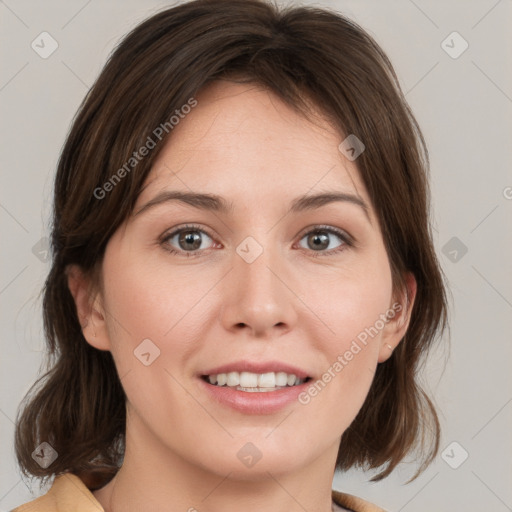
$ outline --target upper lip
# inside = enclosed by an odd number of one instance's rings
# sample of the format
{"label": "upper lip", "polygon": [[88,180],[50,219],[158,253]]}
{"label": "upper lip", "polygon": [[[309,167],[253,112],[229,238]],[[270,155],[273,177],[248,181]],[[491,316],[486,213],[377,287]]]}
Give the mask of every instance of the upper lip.
{"label": "upper lip", "polygon": [[297,378],[304,379],[310,376],[307,372],[297,367],[277,361],[257,362],[255,361],[241,360],[219,366],[202,372],[201,375],[217,375],[222,373],[237,372],[241,372],[243,371],[260,374],[274,372],[284,372],[288,374],[294,374]]}

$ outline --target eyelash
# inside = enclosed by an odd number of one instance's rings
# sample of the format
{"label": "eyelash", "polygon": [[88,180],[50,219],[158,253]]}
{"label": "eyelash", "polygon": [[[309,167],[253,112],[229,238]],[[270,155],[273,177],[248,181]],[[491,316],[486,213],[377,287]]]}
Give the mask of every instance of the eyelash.
{"label": "eyelash", "polygon": [[[306,236],[312,233],[325,232],[336,235],[342,240],[343,244],[336,248],[328,251],[310,251],[313,257],[321,257],[334,255],[344,250],[348,247],[352,247],[355,245],[353,240],[348,234],[343,231],[333,227],[324,225],[318,225],[303,234],[300,239],[301,240]],[[209,238],[214,239],[208,232],[198,225],[191,224],[180,227],[168,234],[164,234],[160,242],[164,249],[171,254],[187,257],[198,257],[202,254],[200,253],[208,250],[208,249],[192,251],[183,251],[172,248],[168,243],[168,241],[178,234],[184,231],[198,231],[206,234]]]}

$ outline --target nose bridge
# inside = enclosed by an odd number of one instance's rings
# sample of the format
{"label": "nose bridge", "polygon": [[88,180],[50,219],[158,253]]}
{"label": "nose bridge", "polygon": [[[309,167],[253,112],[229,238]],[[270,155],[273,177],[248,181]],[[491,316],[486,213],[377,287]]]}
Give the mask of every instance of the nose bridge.
{"label": "nose bridge", "polygon": [[286,263],[280,255],[280,249],[272,241],[274,237],[268,233],[258,237],[260,241],[252,237],[248,237],[239,244],[234,255],[233,270],[230,274],[229,290],[225,297],[224,316],[225,327],[229,329],[243,325],[250,329],[255,333],[262,334],[276,326],[282,328],[291,327],[295,320],[293,295],[285,284],[287,280],[285,274]]}

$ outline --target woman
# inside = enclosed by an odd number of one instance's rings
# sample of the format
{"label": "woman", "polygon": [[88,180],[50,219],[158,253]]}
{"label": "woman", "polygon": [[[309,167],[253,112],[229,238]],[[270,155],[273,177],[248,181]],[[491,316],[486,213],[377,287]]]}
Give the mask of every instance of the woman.
{"label": "woman", "polygon": [[413,448],[420,452],[419,474],[436,456],[440,429],[434,408],[416,381],[417,367],[446,323],[445,291],[428,224],[427,154],[422,135],[403,97],[391,64],[376,43],[358,25],[330,11],[307,7],[280,9],[259,0],[197,0],[162,11],[135,28],[116,49],[81,106],[63,149],[56,174],[52,241],[53,264],[45,286],[44,309],[45,328],[53,366],[18,415],[15,449],[22,472],[42,478],[56,477],[50,492],[15,511],[223,510],[280,511],[383,510],[361,499],[331,490],[334,471],[358,466],[381,470],[375,479],[385,478]]}

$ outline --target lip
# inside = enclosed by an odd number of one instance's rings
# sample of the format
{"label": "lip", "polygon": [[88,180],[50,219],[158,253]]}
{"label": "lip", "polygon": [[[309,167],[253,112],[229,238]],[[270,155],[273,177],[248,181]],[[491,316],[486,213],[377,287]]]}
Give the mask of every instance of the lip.
{"label": "lip", "polygon": [[283,372],[296,375],[299,379],[305,379],[312,376],[302,369],[289,364],[276,361],[259,362],[246,360],[239,360],[210,369],[198,374],[200,384],[208,395],[218,404],[229,407],[245,414],[261,415],[275,413],[290,404],[298,401],[298,395],[308,387],[310,379],[299,385],[287,387],[274,391],[262,392],[250,392],[240,391],[235,388],[223,386],[223,387],[210,384],[204,377],[210,375],[217,375],[221,373],[240,372],[246,371],[259,374],[273,372]]}
{"label": "lip", "polygon": [[259,374],[273,372],[284,372],[288,374],[293,374],[300,379],[304,379],[312,376],[305,371],[297,367],[277,361],[259,362],[245,360],[241,360],[213,368],[200,373],[200,376],[211,375],[216,375],[221,373],[238,372],[244,371]]}
{"label": "lip", "polygon": [[298,402],[298,395],[306,389],[310,384],[309,380],[299,385],[283,388],[275,391],[261,392],[247,392],[236,390],[235,388],[223,387],[213,385],[199,377],[200,384],[208,395],[216,402],[221,405],[229,407],[244,414],[257,415],[271,414],[279,411],[294,402]]}

